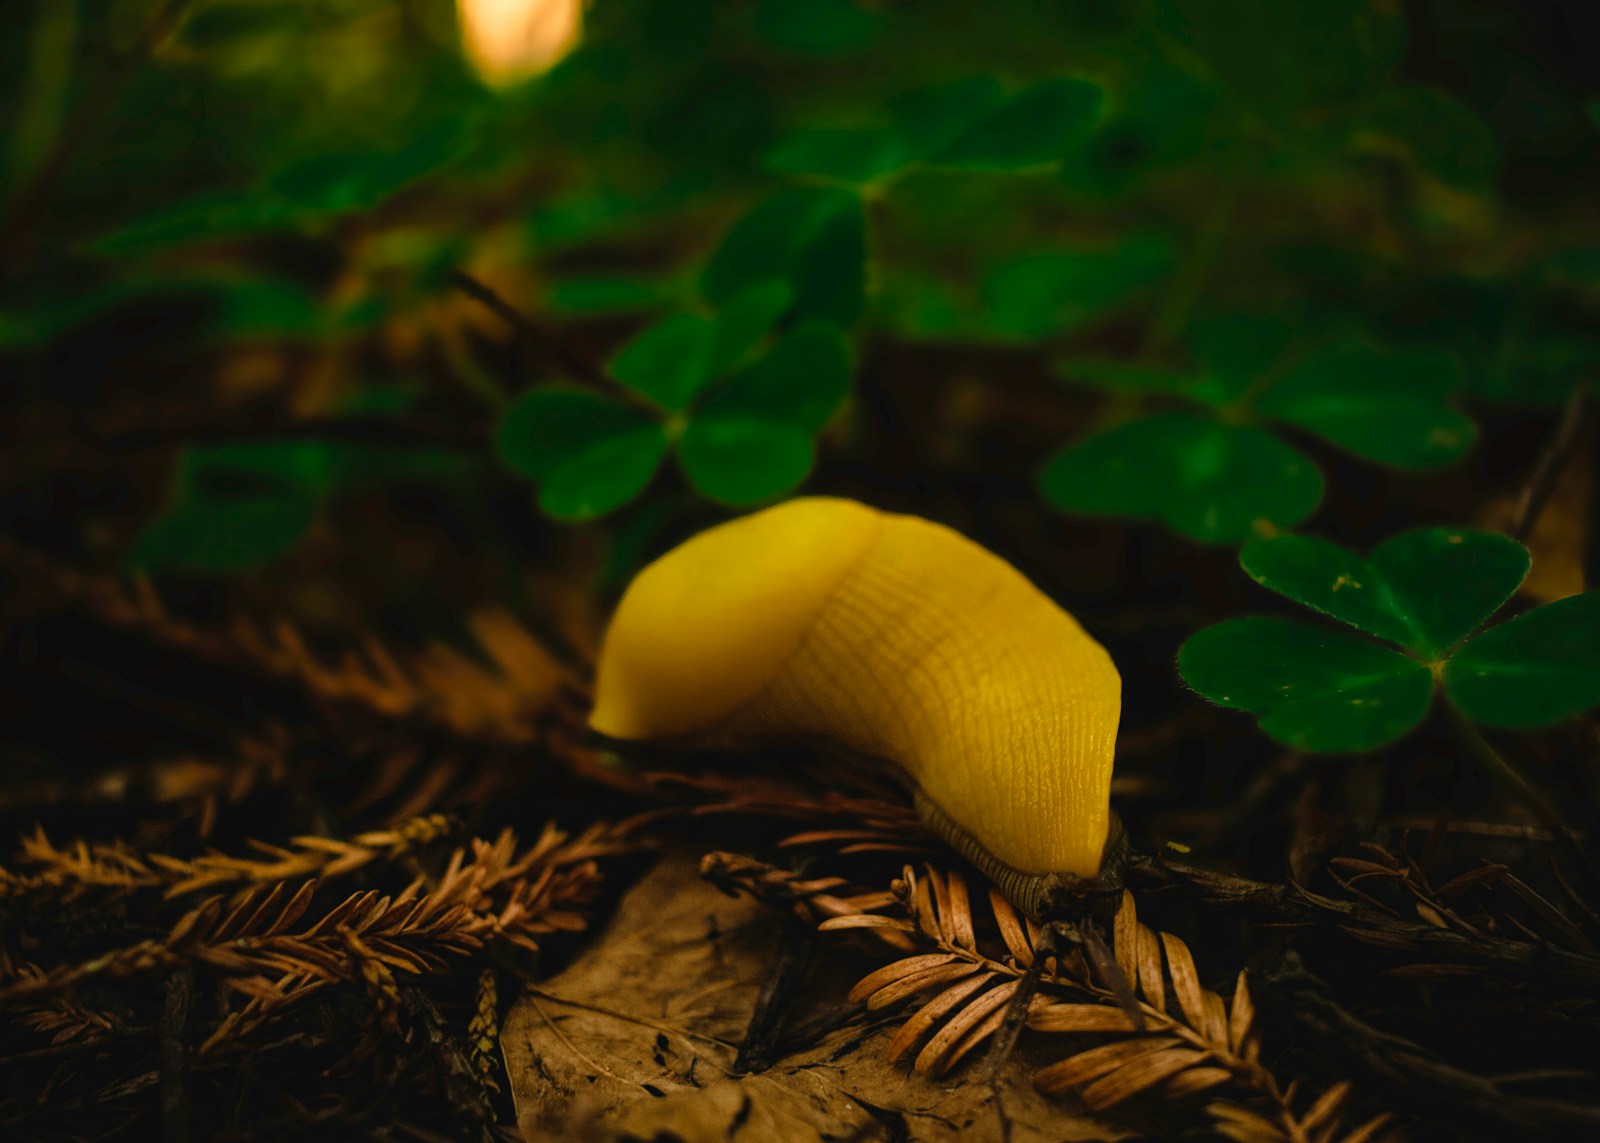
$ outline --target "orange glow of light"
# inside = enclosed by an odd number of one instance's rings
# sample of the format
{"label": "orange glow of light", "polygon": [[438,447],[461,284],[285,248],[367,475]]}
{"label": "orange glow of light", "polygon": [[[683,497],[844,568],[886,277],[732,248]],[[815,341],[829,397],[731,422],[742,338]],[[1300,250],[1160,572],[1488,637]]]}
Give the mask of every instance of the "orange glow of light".
{"label": "orange glow of light", "polygon": [[482,81],[495,87],[510,86],[548,70],[572,49],[582,32],[582,0],[456,0],[465,52]]}

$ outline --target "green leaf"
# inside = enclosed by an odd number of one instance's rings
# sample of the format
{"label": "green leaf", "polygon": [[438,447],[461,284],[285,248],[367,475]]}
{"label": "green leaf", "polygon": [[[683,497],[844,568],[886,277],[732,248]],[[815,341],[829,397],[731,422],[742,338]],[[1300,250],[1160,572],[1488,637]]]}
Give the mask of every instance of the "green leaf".
{"label": "green leaf", "polygon": [[1466,190],[1484,190],[1492,184],[1499,168],[1499,143],[1493,127],[1478,112],[1447,93],[1431,87],[1416,85],[1387,86],[1356,116],[1354,142],[1360,145],[1373,136],[1396,141],[1408,151],[1416,164],[1445,183]]}
{"label": "green leaf", "polygon": [[815,457],[810,434],[801,428],[754,418],[709,414],[696,417],[687,427],[679,444],[681,463],[692,485],[707,498],[731,505],[751,504],[775,497],[796,488],[808,475]]}
{"label": "green leaf", "polygon": [[962,296],[958,286],[938,276],[904,267],[889,270],[880,285],[874,300],[874,313],[887,327],[908,338],[935,338],[961,334],[969,330],[972,303]]}
{"label": "green leaf", "polygon": [[131,558],[135,566],[215,572],[234,570],[266,562],[292,550],[313,524],[335,467],[336,451],[332,446],[314,442],[266,441],[186,449],[180,456],[175,472],[171,505],[145,530]]}
{"label": "green leaf", "polygon": [[474,141],[467,123],[450,122],[430,128],[397,148],[368,152],[330,151],[294,161],[269,175],[262,187],[207,192],[157,209],[132,220],[94,242],[94,248],[106,254],[137,254],[206,239],[225,239],[281,230],[315,228],[344,213],[371,209],[415,180],[461,157]]}
{"label": "green leaf", "polygon": [[764,156],[764,165],[774,172],[823,176],[855,184],[866,184],[926,160],[947,147],[1004,99],[1002,89],[995,78],[982,75],[910,93],[890,102],[891,122],[878,127],[845,129],[804,129],[790,133]]}
{"label": "green leaf", "polygon": [[559,280],[551,284],[549,299],[552,308],[575,313],[622,313],[659,307],[670,298],[670,293],[666,284],[658,281],[612,275],[597,274]]}
{"label": "green leaf", "polygon": [[739,364],[790,308],[794,299],[794,292],[789,283],[779,278],[752,284],[728,302],[718,317],[711,359],[711,376],[720,376]]}
{"label": "green leaf", "polygon": [[700,283],[705,298],[722,308],[741,292],[758,283],[776,278],[788,281],[795,291],[794,318],[824,317],[848,327],[865,307],[866,238],[860,198],[847,191],[830,188],[793,188],[767,198],[736,223],[708,263]]}
{"label": "green leaf", "polygon": [[666,451],[667,441],[661,425],[649,424],[595,442],[572,461],[555,471],[540,485],[539,506],[553,518],[576,521],[604,515],[633,500],[650,483]]}
{"label": "green leaf", "polygon": [[983,74],[915,91],[891,100],[889,105],[895,132],[900,138],[902,147],[914,162],[926,160],[952,144],[1005,100],[1004,92],[999,80]]}
{"label": "green leaf", "polygon": [[1600,703],[1600,592],[1592,591],[1546,604],[1495,627],[1472,639],[1446,664],[1443,677],[1448,694],[1458,707],[1473,720],[1487,725],[1510,728],[1531,728],[1562,721]]}
{"label": "green leaf", "polygon": [[1112,249],[1031,254],[1002,266],[984,282],[983,293],[994,330],[1031,340],[1073,329],[1111,311],[1166,274],[1171,264],[1170,244],[1155,234],[1134,234]]}
{"label": "green leaf", "polygon": [[798,428],[809,434],[820,430],[839,408],[849,392],[852,368],[848,344],[839,328],[824,322],[810,322],[786,333],[766,355],[719,386],[696,411],[696,420],[706,416],[716,420],[756,420]]}
{"label": "green leaf", "polygon": [[294,548],[315,523],[318,505],[311,499],[264,496],[225,500],[180,501],[150,524],[140,538],[129,562],[140,569],[166,568],[205,572],[233,571],[264,563],[283,555]]}
{"label": "green leaf", "polygon": [[176,487],[180,497],[222,499],[262,495],[288,495],[314,497],[325,491],[337,460],[335,447],[319,442],[297,441],[261,441],[188,448],[180,456],[176,473]]}
{"label": "green leaf", "polygon": [[865,184],[903,168],[913,161],[903,139],[889,128],[876,129],[803,129],[788,134],[763,156],[763,166],[774,173],[814,175],[854,184]]}
{"label": "green leaf", "polygon": [[1026,88],[977,121],[932,157],[939,165],[977,171],[1009,171],[1057,162],[1094,129],[1104,105],[1104,93],[1098,85],[1082,79],[1061,79]]}
{"label": "green leaf", "polygon": [[561,386],[543,386],[528,390],[506,413],[497,430],[496,449],[509,467],[541,484],[540,504],[551,515],[570,520],[599,516],[633,499],[649,482],[667,448],[664,428],[644,413],[586,389]]}
{"label": "green leaf", "polygon": [[1530,561],[1527,549],[1512,538],[1498,534],[1464,529],[1426,528],[1405,532],[1381,544],[1370,556],[1370,564],[1388,590],[1391,611],[1405,620],[1413,633],[1410,646],[1428,658],[1438,658],[1490,618],[1516,590],[1526,576]]}
{"label": "green leaf", "polygon": [[687,406],[713,376],[713,357],[718,331],[716,323],[699,315],[680,313],[668,317],[648,327],[623,347],[611,362],[611,373],[619,381],[668,410],[679,410]]}
{"label": "green leaf", "polygon": [[330,314],[325,305],[296,283],[279,279],[245,278],[236,280],[219,279],[211,283],[195,283],[195,288],[215,290],[212,326],[216,332],[229,335],[274,337],[319,334],[333,331],[345,324],[360,324],[361,313]]}
{"label": "green leaf", "polygon": [[1406,645],[1413,640],[1413,631],[1405,620],[1394,613],[1387,589],[1378,572],[1365,559],[1346,549],[1318,537],[1289,535],[1252,540],[1240,550],[1240,566],[1259,584],[1286,597],[1378,637]]}
{"label": "green leaf", "polygon": [[1320,501],[1323,485],[1321,474],[1303,454],[1263,429],[1222,424],[1197,414],[1174,412],[1129,422],[1069,446],[1050,459],[1040,473],[1041,491],[1050,504],[1067,511],[1154,519],[1193,539],[1210,543],[1241,543],[1263,524],[1287,530],[1307,517]]}
{"label": "green leaf", "polygon": [[1425,469],[1446,465],[1462,458],[1477,436],[1474,422],[1447,402],[1460,383],[1460,369],[1453,355],[1440,351],[1416,350],[1382,352],[1365,348],[1337,348],[1313,355],[1295,366],[1256,403],[1261,414],[1293,424],[1366,459],[1404,469]]}
{"label": "green leaf", "polygon": [[1189,346],[1194,358],[1212,375],[1226,379],[1226,383],[1236,394],[1273,371],[1293,341],[1297,331],[1293,324],[1284,320],[1255,314],[1231,314],[1226,317],[1205,317],[1189,324]]}
{"label": "green leaf", "polygon": [[310,211],[337,213],[371,209],[411,183],[461,157],[475,142],[472,122],[441,122],[392,148],[370,151],[328,150],[294,162],[273,173],[267,180],[266,193]]}
{"label": "green leaf", "polygon": [[1188,639],[1179,652],[1179,668],[1187,684],[1213,702],[1257,714],[1263,730],[1279,741],[1298,749],[1316,752],[1347,752],[1371,750],[1391,742],[1416,726],[1427,713],[1434,684],[1429,670],[1414,659],[1338,630],[1275,617],[1245,617],[1210,626]]}

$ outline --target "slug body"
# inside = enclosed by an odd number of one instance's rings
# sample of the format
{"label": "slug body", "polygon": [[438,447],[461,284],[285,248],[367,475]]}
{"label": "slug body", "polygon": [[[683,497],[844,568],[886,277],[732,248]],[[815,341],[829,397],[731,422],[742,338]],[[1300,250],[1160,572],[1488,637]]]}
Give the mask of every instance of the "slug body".
{"label": "slug body", "polygon": [[710,529],[688,540],[644,569],[626,591],[602,644],[591,725],[613,739],[679,742],[694,747],[743,747],[790,736],[824,738],[894,765],[913,786],[923,819],[1006,888],[1020,906],[1037,915],[1048,878],[1089,879],[1099,874],[1112,828],[1109,788],[1120,707],[1120,676],[1106,652],[1065,612],[1008,563],[946,526],[840,499],[802,497]]}

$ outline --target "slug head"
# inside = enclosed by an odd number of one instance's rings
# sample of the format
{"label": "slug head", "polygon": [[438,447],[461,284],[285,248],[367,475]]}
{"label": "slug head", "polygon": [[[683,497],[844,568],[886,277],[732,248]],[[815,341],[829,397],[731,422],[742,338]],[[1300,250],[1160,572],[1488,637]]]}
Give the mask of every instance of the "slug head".
{"label": "slug head", "polygon": [[1088,920],[1098,922],[1108,922],[1117,912],[1124,890],[1124,876],[1129,849],[1126,834],[1119,816],[1112,813],[1099,873],[1093,876],[1080,876],[1068,873],[1055,873],[1043,877],[1034,898],[1034,916],[1039,922]]}

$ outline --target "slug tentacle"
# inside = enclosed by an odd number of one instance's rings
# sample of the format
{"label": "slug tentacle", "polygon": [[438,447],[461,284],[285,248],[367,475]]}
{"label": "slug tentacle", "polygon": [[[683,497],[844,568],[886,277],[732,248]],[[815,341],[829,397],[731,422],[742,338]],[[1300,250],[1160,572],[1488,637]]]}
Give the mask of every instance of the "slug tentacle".
{"label": "slug tentacle", "polygon": [[1008,891],[1044,899],[1021,881],[1055,874],[1090,879],[1100,872],[1110,826],[1109,783],[1120,704],[1120,679],[1106,652],[1067,614],[1008,563],[947,527],[918,518],[882,513],[851,501],[804,497],[726,524],[695,537],[643,571],[623,599],[601,651],[593,726],[617,738],[673,738],[701,745],[738,746],[781,737],[819,736],[894,764],[914,783],[923,819]]}

